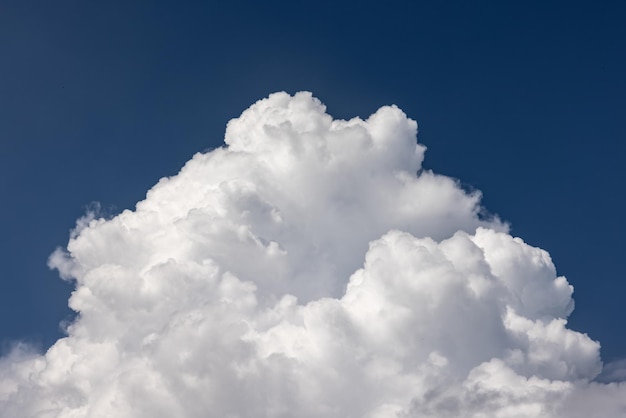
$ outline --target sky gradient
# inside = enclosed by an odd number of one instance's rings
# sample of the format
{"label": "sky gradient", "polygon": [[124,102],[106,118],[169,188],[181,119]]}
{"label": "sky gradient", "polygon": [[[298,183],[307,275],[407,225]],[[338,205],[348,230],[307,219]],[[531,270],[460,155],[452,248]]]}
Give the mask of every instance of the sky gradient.
{"label": "sky gradient", "polygon": [[367,117],[381,106],[395,104],[419,124],[418,141],[427,147],[424,167],[458,179],[466,189],[483,191],[483,206],[511,224],[512,234],[550,252],[558,272],[574,286],[576,306],[568,325],[601,342],[604,361],[626,358],[626,340],[620,324],[626,323],[623,264],[626,203],[623,195],[626,92],[626,29],[623,24],[626,8],[623,2],[534,2],[501,4],[494,2],[387,2],[331,3],[315,2],[202,4],[198,2],[109,2],[95,6],[79,2],[6,2],[0,7],[0,187],[6,200],[0,209],[3,276],[0,297],[0,337],[5,347],[15,340],[27,340],[46,348],[62,335],[58,323],[72,315],[66,304],[72,288],[45,265],[54,248],[66,245],[70,230],[92,202],[99,202],[105,215],[133,207],[161,177],[174,175],[194,153],[222,146],[226,123],[256,101],[275,91],[313,91],[334,118]]}

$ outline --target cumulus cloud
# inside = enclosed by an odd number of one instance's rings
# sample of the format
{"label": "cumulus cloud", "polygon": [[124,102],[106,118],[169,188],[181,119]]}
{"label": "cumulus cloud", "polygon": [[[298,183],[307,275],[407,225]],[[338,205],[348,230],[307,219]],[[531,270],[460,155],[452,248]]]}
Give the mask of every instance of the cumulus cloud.
{"label": "cumulus cloud", "polygon": [[256,103],[227,125],[224,147],[193,157],[175,177],[161,179],[135,207],[107,220],[90,215],[79,221],[66,248],[52,254],[48,263],[76,285],[68,304],[79,314],[63,338],[42,355],[20,345],[0,361],[0,417],[372,417],[622,417],[626,415],[626,386],[622,383],[599,383],[593,380],[602,370],[598,343],[566,326],[573,308],[572,287],[557,273],[548,253],[508,234],[508,227],[497,218],[484,216],[479,193],[466,193],[455,180],[421,169],[425,148],[416,142],[417,125],[395,106],[381,108],[367,119],[334,120],[310,93],[276,93]]}

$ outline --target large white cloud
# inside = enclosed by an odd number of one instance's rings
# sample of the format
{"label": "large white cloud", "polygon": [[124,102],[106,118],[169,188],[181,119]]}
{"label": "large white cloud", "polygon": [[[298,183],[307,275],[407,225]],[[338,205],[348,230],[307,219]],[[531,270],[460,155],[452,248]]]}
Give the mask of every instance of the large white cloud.
{"label": "large white cloud", "polygon": [[22,345],[0,361],[0,417],[9,417],[378,417],[626,417],[626,385],[593,382],[602,369],[598,343],[565,327],[573,307],[572,288],[564,277],[558,277],[548,253],[511,236],[501,221],[483,216],[479,193],[465,193],[453,179],[420,169],[425,147],[416,143],[417,124],[396,107],[383,107],[367,119],[333,120],[309,93],[278,93],[258,102],[227,125],[225,147],[194,156],[176,176],[162,179],[135,208],[110,219],[81,219],[66,248],[53,253],[49,263],[77,285],[68,303],[79,315],[66,336],[41,355]]}

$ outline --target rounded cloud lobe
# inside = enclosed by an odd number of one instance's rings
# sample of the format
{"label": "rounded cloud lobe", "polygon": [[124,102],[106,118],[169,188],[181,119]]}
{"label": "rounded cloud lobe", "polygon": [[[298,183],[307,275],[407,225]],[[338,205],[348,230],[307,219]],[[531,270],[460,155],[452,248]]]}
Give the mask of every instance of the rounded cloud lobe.
{"label": "rounded cloud lobe", "polygon": [[557,273],[548,253],[509,235],[505,223],[483,216],[478,193],[467,193],[452,179],[421,169],[425,148],[416,143],[417,125],[395,106],[381,108],[367,119],[334,120],[310,93],[276,93],[254,104],[226,126],[225,147],[194,156],[176,176],[162,179],[135,208],[108,220],[89,217],[79,221],[66,250],[53,253],[49,264],[77,285],[68,303],[79,315],[63,338],[42,355],[20,345],[0,361],[0,417],[374,417],[625,417],[625,384],[593,382],[602,369],[598,343],[565,327],[573,306],[571,285]]}

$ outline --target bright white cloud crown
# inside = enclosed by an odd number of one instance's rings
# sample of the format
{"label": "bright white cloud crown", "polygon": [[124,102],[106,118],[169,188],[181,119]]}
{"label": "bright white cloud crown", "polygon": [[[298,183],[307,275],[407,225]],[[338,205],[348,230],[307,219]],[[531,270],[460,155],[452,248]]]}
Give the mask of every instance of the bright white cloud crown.
{"label": "bright white cloud crown", "polygon": [[425,148],[416,142],[417,124],[395,106],[383,107],[367,119],[334,120],[309,92],[295,94],[277,93],[257,102],[226,126],[225,147],[194,156],[176,176],[162,179],[135,208],[109,220],[92,218],[80,221],[66,249],[52,254],[49,264],[77,285],[68,303],[78,314],[67,335],[42,355],[18,348],[0,361],[0,417],[19,417],[304,417],[626,417],[625,385],[593,383],[601,368],[598,343],[565,327],[573,307],[572,288],[564,277],[558,277],[548,253],[509,235],[505,223],[481,217],[480,194],[463,191],[455,180],[421,169]]}

